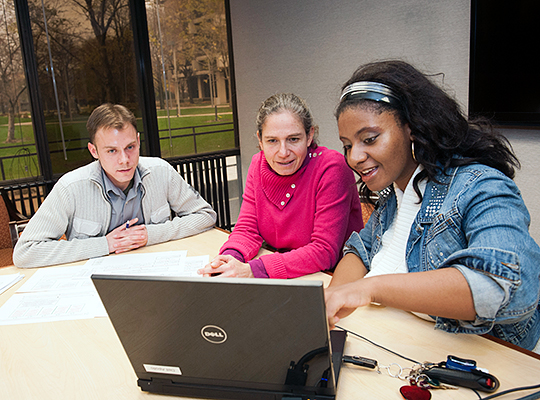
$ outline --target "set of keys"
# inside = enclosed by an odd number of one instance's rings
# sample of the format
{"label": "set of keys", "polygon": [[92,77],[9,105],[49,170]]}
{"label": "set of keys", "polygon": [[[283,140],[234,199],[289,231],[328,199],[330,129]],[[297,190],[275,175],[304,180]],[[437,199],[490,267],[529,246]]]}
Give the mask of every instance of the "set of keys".
{"label": "set of keys", "polygon": [[457,386],[451,385],[432,378],[427,374],[426,374],[429,364],[421,364],[412,368],[406,379],[409,383],[409,386],[403,386],[400,388],[400,392],[403,398],[407,400],[428,400],[431,398],[431,394],[430,390],[435,389],[441,389],[446,390],[448,389],[455,390],[459,388]]}
{"label": "set of keys", "polygon": [[354,356],[344,356],[343,361],[380,372],[382,368],[386,369],[388,373],[391,377],[398,378],[406,381],[410,384],[400,388],[400,392],[404,399],[409,400],[429,400],[431,397],[431,389],[454,390],[463,387],[490,393],[496,391],[499,387],[499,382],[497,378],[486,371],[476,366],[476,361],[461,358],[449,355],[446,361],[438,363],[427,363],[418,364],[409,369],[409,373],[404,376],[404,369],[396,363],[386,366],[379,366],[377,361],[369,358]]}

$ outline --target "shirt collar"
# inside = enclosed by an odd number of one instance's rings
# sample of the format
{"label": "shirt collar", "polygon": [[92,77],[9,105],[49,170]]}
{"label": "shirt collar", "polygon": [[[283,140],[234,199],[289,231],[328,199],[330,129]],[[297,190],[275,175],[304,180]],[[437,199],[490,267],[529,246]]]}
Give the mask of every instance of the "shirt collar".
{"label": "shirt collar", "polygon": [[[400,205],[404,196],[408,198],[414,193],[415,193],[413,183],[415,178],[424,168],[422,164],[418,164],[416,169],[410,179],[404,192],[399,188],[395,182],[393,183],[394,191],[395,192],[398,205],[398,208],[400,208]],[[418,187],[423,197],[427,183],[425,179],[424,179],[419,182]],[[416,197],[416,201],[418,201],[418,197]]]}
{"label": "shirt collar", "polygon": [[[103,185],[108,196],[112,193],[116,195],[121,197],[125,196],[122,190],[113,184],[103,169],[101,167],[101,176]],[[138,166],[134,174],[134,182],[133,186],[130,191],[133,190],[137,192],[141,183],[141,178]]]}

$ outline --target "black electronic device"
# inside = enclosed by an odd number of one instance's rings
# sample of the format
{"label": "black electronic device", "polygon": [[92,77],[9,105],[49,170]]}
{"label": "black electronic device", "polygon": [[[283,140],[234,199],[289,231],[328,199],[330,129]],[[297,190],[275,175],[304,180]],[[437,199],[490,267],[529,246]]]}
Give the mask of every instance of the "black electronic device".
{"label": "black electronic device", "polygon": [[469,115],[474,116],[482,116],[492,119],[496,125],[540,127],[540,80],[538,76],[539,64],[536,52],[540,35],[538,16],[540,12],[540,2],[533,0],[510,1],[504,0],[471,0],[470,68],[469,91]]}
{"label": "black electronic device", "polygon": [[238,279],[222,278],[182,278],[93,275],[92,279],[121,342],[138,378],[138,384],[143,391],[180,396],[222,399],[334,399],[346,335],[343,331],[328,331],[322,282],[306,280]]}

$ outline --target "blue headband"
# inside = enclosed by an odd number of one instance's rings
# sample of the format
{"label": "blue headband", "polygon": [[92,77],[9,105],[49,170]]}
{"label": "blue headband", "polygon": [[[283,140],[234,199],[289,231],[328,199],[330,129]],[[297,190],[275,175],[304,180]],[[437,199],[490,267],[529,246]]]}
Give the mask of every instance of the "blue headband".
{"label": "blue headband", "polygon": [[340,102],[356,99],[365,99],[380,102],[384,102],[397,108],[404,109],[404,105],[402,101],[395,91],[388,86],[382,83],[366,81],[361,81],[359,82],[354,82],[343,89],[340,99]]}

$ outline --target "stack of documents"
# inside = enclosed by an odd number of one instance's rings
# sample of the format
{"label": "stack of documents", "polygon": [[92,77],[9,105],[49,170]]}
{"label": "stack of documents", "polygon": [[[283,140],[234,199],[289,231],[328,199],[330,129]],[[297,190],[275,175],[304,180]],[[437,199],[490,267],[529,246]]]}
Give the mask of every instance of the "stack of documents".
{"label": "stack of documents", "polygon": [[2,293],[18,282],[22,279],[24,278],[24,274],[18,273],[16,274],[4,275],[0,275],[0,294]]}

